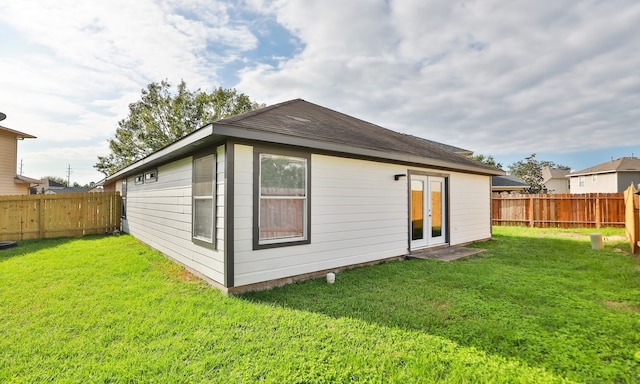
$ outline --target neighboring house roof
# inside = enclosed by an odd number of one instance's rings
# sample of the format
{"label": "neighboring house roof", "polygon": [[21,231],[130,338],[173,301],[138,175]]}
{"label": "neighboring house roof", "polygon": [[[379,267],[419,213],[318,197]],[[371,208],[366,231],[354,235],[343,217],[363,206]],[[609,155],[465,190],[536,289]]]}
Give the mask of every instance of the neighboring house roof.
{"label": "neighboring house roof", "polygon": [[10,133],[14,134],[17,138],[22,138],[20,139],[27,138],[36,138],[35,136],[25,133],[8,128],[0,125],[0,130],[9,132]]}
{"label": "neighboring house roof", "polygon": [[640,172],[640,158],[632,157],[624,157],[581,170],[569,173],[567,177],[607,173],[626,172]]}
{"label": "neighboring house roof", "polygon": [[75,193],[85,193],[89,192],[92,188],[78,187],[65,187],[61,189],[57,188],[51,189],[46,189],[44,193],[47,194],[54,194]]}
{"label": "neighboring house roof", "polygon": [[67,187],[63,184],[51,179],[47,179],[48,181],[49,188],[64,188]]}
{"label": "neighboring house roof", "polygon": [[570,173],[570,171],[562,169],[556,168],[546,167],[542,169],[543,184],[547,182],[552,179],[564,179],[566,175]]}
{"label": "neighboring house roof", "polygon": [[500,175],[498,176],[492,176],[492,189],[505,190],[522,190],[529,186],[527,183],[515,176],[511,175]]}
{"label": "neighboring house roof", "polygon": [[33,183],[37,184],[41,183],[41,180],[31,178],[21,175],[16,175],[14,179],[15,182],[18,183],[24,183],[33,184]]}
{"label": "neighboring house roof", "polygon": [[300,99],[295,99],[217,121],[198,130],[106,178],[106,182],[136,172],[137,168],[145,166],[149,167],[169,161],[192,152],[194,146],[199,146],[227,138],[236,138],[298,146],[333,152],[419,165],[425,165],[436,168],[462,171],[488,175],[503,175],[505,171],[470,159],[445,149],[431,141],[393,131],[382,127]]}

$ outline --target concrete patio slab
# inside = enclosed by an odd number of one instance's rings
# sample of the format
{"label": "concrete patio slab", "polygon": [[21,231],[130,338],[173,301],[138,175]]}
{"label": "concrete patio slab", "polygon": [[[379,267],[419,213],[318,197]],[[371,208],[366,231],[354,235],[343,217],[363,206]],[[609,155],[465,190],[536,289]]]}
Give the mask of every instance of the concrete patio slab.
{"label": "concrete patio slab", "polygon": [[429,259],[434,259],[444,261],[453,261],[462,258],[477,254],[486,251],[483,249],[472,248],[458,247],[445,247],[447,248],[442,248],[431,250],[418,251],[410,254],[406,258]]}

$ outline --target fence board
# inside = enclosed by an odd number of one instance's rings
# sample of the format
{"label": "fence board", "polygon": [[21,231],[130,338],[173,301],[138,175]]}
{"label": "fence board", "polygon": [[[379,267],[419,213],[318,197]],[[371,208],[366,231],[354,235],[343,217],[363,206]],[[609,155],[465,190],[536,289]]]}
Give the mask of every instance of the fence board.
{"label": "fence board", "polygon": [[615,227],[624,227],[625,222],[624,198],[623,193],[594,193],[590,194],[492,194],[492,225],[571,228],[580,227],[597,228],[602,226]]}
{"label": "fence board", "polygon": [[111,232],[120,228],[120,219],[121,199],[118,192],[97,192],[99,193],[32,195],[0,196],[0,241],[61,237],[74,237]]}

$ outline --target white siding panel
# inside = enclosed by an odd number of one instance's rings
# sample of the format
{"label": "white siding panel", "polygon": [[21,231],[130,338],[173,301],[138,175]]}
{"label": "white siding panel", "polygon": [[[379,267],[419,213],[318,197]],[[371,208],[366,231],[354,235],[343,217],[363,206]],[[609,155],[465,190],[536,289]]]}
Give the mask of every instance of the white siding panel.
{"label": "white siding panel", "polygon": [[217,246],[215,250],[197,245],[192,240],[192,158],[188,157],[157,168],[158,181],[136,185],[131,177],[128,184],[126,228],[132,235],[171,258],[207,277],[220,283],[224,283],[224,257],[223,252],[224,240],[221,226],[224,222],[224,147],[217,148],[216,219],[216,227]]}
{"label": "white siding panel", "polygon": [[252,181],[253,155],[252,148],[247,146],[236,146],[235,170],[243,173],[241,178],[236,177],[235,216],[235,253],[234,257],[235,283],[238,286],[326,269],[373,261],[406,254],[408,242],[408,196],[406,180],[394,181],[393,174],[406,173],[406,168],[393,165],[319,155],[312,155],[311,166],[312,181],[311,186],[311,244],[258,250],[252,250],[253,202],[253,188]]}
{"label": "white siding panel", "polygon": [[486,176],[457,173],[453,173],[450,177],[450,229],[451,237],[450,244],[455,245],[490,238],[491,234],[490,213],[491,215],[490,194],[490,178]]}

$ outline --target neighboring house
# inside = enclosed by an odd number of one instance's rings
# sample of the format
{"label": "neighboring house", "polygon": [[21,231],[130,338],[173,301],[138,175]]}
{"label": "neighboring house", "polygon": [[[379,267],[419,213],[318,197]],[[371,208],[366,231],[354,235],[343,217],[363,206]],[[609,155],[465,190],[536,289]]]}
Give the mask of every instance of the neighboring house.
{"label": "neighboring house", "polygon": [[35,136],[0,126],[0,195],[16,195],[29,194],[29,190],[31,186],[40,182],[38,180],[17,174],[17,150],[18,140],[22,140],[26,138],[35,138]]}
{"label": "neighboring house", "polygon": [[624,157],[581,170],[569,173],[566,177],[570,179],[570,193],[609,193],[624,192],[632,182],[636,186],[640,181],[640,159],[636,157]]}
{"label": "neighboring house", "polygon": [[65,188],[67,187],[63,184],[58,182],[47,177],[46,177],[42,179],[41,183],[38,187],[38,192],[41,193],[46,193],[46,191],[57,191]]}
{"label": "neighboring house", "polygon": [[296,99],[217,121],[198,130],[104,179],[104,190],[119,190],[123,197],[123,230],[170,257],[223,291],[230,293],[267,288],[345,268],[399,258],[427,248],[465,244],[491,237],[491,176],[503,174],[501,170],[466,158],[419,139],[387,129],[302,100]]}
{"label": "neighboring house", "polygon": [[524,191],[528,186],[528,184],[519,178],[515,176],[511,175],[500,175],[496,176],[492,176],[492,184],[491,191],[495,193],[524,193]]}
{"label": "neighboring house", "polygon": [[63,185],[63,188],[49,188],[44,190],[44,194],[57,194],[78,193],[87,193],[93,190],[91,189],[93,188],[77,187],[64,187]]}
{"label": "neighboring house", "polygon": [[546,167],[542,169],[542,178],[543,176],[542,184],[547,193],[551,193],[562,194],[570,192],[570,180],[566,177],[570,171],[556,168]]}

